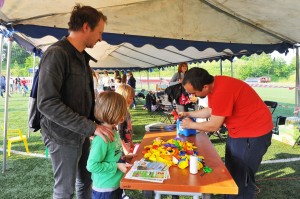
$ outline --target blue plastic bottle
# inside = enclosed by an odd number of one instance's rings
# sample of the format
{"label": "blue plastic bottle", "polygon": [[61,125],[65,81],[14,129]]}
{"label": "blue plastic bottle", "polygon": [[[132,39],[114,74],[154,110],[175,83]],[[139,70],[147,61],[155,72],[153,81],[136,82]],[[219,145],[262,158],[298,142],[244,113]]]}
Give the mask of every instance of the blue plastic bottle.
{"label": "blue plastic bottle", "polygon": [[[196,134],[196,130],[194,129],[184,129],[180,127],[181,121],[182,120],[178,119],[176,125],[177,132],[177,136],[179,136],[179,134],[186,136],[194,135]],[[193,122],[194,121],[196,120],[192,118]]]}

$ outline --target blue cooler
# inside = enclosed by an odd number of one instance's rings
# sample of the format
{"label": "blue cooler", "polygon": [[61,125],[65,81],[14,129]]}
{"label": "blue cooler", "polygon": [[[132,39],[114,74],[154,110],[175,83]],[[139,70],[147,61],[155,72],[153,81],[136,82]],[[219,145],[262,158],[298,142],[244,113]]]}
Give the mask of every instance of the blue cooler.
{"label": "blue cooler", "polygon": [[[186,129],[180,128],[181,120],[178,119],[176,124],[177,134],[178,135],[180,134],[186,136],[194,135],[196,134],[196,130],[194,129]],[[191,118],[194,122],[196,120],[192,118]]]}

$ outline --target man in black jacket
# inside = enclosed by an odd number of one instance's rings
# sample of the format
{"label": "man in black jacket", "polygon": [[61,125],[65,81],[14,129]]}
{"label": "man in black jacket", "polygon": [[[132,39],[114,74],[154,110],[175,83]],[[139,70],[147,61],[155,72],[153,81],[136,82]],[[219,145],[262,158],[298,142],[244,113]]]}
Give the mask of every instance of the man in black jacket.
{"label": "man in black jacket", "polygon": [[48,148],[51,156],[55,183],[54,185],[53,198],[58,199],[64,198],[65,199],[73,198],[76,184],[76,194],[79,199],[91,199],[91,178],[90,174],[86,169],[86,164],[89,153],[90,142],[89,137],[95,135],[100,136],[106,141],[113,140],[113,132],[104,126],[96,124],[94,120],[94,100],[95,102],[92,74],[89,62],[93,58],[85,52],[84,48],[92,48],[97,42],[102,40],[102,35],[107,18],[99,11],[89,6],[84,6],[76,5],[72,11],[69,23],[69,35],[48,48],[41,60],[40,65],[39,84],[37,98],[38,108],[42,115],[41,122],[41,131],[44,142]]}

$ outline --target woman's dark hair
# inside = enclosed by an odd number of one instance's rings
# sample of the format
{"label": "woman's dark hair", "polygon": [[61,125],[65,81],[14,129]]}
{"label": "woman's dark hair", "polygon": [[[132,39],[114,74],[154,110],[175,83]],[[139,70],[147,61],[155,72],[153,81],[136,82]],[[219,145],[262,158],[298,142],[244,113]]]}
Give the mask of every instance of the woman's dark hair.
{"label": "woman's dark hair", "polygon": [[70,17],[70,21],[68,22],[69,30],[76,31],[80,30],[83,26],[83,24],[87,22],[91,29],[94,30],[94,29],[102,18],[104,22],[107,22],[107,17],[101,12],[90,6],[81,6],[80,4],[76,4],[73,9]]}
{"label": "woman's dark hair", "polygon": [[185,73],[184,78],[182,84],[184,85],[188,83],[190,83],[193,87],[195,90],[202,91],[204,85],[210,84],[213,83],[214,79],[214,77],[208,73],[205,69],[201,68],[193,67],[195,68],[193,68],[189,70]]}
{"label": "woman's dark hair", "polygon": [[114,79],[118,79],[116,78],[120,77],[120,72],[117,70],[115,70],[114,73]]}

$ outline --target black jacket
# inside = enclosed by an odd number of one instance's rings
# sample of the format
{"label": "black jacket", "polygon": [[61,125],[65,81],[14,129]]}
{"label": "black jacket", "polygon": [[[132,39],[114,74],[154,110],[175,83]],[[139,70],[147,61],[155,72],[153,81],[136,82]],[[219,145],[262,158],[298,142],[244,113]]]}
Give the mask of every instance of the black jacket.
{"label": "black jacket", "polygon": [[50,46],[44,54],[40,62],[40,68],[38,92],[37,96],[38,108],[43,116],[41,120],[41,132],[51,140],[59,144],[73,146],[79,146],[83,139],[92,135],[96,128],[96,124],[93,122],[94,118],[94,95],[92,74],[89,64],[89,60],[94,59],[84,51],[81,53],[76,50],[69,42],[66,38],[65,38]]}
{"label": "black jacket", "polygon": [[132,75],[128,80],[127,84],[131,86],[131,87],[135,89],[136,87],[136,81],[134,77]]}

